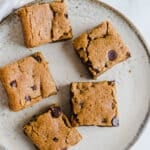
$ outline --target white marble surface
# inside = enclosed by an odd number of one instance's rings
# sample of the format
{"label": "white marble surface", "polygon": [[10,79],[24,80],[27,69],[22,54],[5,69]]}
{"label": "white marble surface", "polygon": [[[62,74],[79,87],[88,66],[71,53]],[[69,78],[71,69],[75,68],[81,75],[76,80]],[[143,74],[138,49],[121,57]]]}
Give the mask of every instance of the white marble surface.
{"label": "white marble surface", "polygon": [[[104,2],[110,5],[119,10],[129,18],[136,26],[140,31],[144,37],[148,44],[149,46],[150,44],[150,21],[149,17],[150,11],[150,0],[101,0]],[[150,148],[150,120],[142,135],[138,141],[131,149],[132,150],[149,150]]]}
{"label": "white marble surface", "polygon": [[[150,33],[149,29],[150,25],[150,21],[149,17],[150,11],[149,5],[150,7],[150,0],[112,0],[102,0],[105,2],[111,5],[119,10],[127,16],[137,27],[143,35],[149,45],[150,37]],[[149,150],[150,148],[150,141],[149,143],[150,135],[150,122],[149,122],[141,137],[131,150]],[[32,0],[15,0],[11,1],[11,6],[10,3],[5,3],[5,4],[2,2],[10,2],[10,0],[0,0],[0,10],[5,9],[6,9],[8,13],[8,8],[13,7],[17,8],[17,5],[22,5],[20,4],[25,3],[30,1]],[[3,14],[1,12],[0,17],[1,20]]]}

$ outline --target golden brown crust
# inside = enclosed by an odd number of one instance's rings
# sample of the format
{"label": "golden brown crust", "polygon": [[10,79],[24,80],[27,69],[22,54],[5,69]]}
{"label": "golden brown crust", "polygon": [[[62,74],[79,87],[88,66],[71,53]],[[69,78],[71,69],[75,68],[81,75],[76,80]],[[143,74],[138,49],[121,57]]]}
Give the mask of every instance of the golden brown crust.
{"label": "golden brown crust", "polygon": [[73,126],[87,126],[91,125],[100,126],[117,126],[112,123],[113,119],[117,119],[118,117],[117,105],[116,96],[115,82],[113,81],[105,81],[101,82],[75,82],[71,84],[71,96],[72,94],[71,101],[73,110],[73,114],[71,120]]}
{"label": "golden brown crust", "polygon": [[[78,131],[75,128],[71,127],[70,123],[66,116],[61,112],[57,112],[62,110],[60,108],[58,105],[51,105],[49,111],[37,117],[36,118],[35,120],[24,126],[24,131],[25,133],[32,141],[37,147],[40,150],[61,150],[66,149],[71,146],[77,144],[81,139],[82,138]],[[54,111],[57,115],[58,116],[53,116],[54,114],[53,115]]]}
{"label": "golden brown crust", "polygon": [[49,96],[57,93],[56,87],[53,79],[48,69],[48,65],[43,56],[39,51],[31,56],[26,57],[15,62],[7,65],[4,67],[0,69],[0,78],[3,85],[7,93],[9,100],[9,107],[14,111],[19,111],[19,110],[27,107],[32,105],[40,100]]}
{"label": "golden brown crust", "polygon": [[20,9],[19,8],[18,15],[20,18],[22,25],[24,35],[24,39],[26,47],[30,48],[46,43],[62,40],[68,39],[72,38],[72,31],[69,19],[68,18],[67,7],[64,1],[55,1],[51,3],[38,4],[34,4],[30,6],[26,6]]}
{"label": "golden brown crust", "polygon": [[85,63],[88,69],[94,78],[106,71],[110,68],[114,66],[116,64],[125,60],[130,57],[130,53],[127,47],[124,43],[119,35],[116,31],[115,29],[109,21],[105,21],[87,33],[85,33],[74,39],[73,44],[75,50],[83,62],[84,63]]}

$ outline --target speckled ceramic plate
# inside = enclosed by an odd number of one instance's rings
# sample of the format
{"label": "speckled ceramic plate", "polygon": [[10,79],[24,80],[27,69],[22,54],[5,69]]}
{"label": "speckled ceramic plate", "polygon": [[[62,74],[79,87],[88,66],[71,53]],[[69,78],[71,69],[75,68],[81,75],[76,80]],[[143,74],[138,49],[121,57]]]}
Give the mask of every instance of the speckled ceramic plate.
{"label": "speckled ceramic plate", "polygon": [[[137,30],[130,21],[117,11],[105,4],[94,0],[68,0],[69,14],[73,27],[74,37],[98,24],[104,20],[109,19],[117,29],[130,49],[133,57],[127,61],[115,66],[97,79],[97,81],[106,80],[116,80],[117,84],[117,93],[119,109],[120,126],[115,128],[87,127],[82,127],[78,128],[83,137],[81,142],[71,149],[74,150],[120,150],[128,149],[136,140],[139,136],[149,116],[150,100],[150,96],[149,92],[150,86],[150,59],[148,49],[143,39]],[[44,108],[53,103],[56,102],[60,103],[66,113],[69,115],[70,106],[69,103],[69,83],[75,81],[89,81],[89,77],[87,71],[76,55],[73,49],[70,41],[66,41],[52,44],[48,44],[32,49],[26,49],[23,43],[23,39],[20,22],[16,16],[12,15],[0,24],[0,66],[2,66],[37,51],[41,51],[45,56],[49,63],[50,69],[59,89],[59,94],[46,99],[38,103],[31,107],[19,112],[12,112],[8,109],[7,100],[7,96],[1,84],[0,87],[0,143],[1,145],[0,150],[34,150],[32,143],[24,135],[22,131],[22,127],[32,116],[41,112]]]}

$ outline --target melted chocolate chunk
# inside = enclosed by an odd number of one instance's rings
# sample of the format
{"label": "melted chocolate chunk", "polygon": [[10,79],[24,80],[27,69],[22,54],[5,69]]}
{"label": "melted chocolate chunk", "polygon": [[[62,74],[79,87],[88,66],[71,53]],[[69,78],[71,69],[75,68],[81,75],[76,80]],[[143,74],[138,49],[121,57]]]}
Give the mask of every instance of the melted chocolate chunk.
{"label": "melted chocolate chunk", "polygon": [[54,137],[53,140],[54,142],[58,142],[59,139],[56,137]]}
{"label": "melted chocolate chunk", "polygon": [[104,66],[106,69],[108,66],[108,64],[106,62]]}
{"label": "melted chocolate chunk", "polygon": [[16,80],[12,80],[14,81],[10,82],[10,86],[13,87],[17,87],[17,83]]}
{"label": "melted chocolate chunk", "polygon": [[114,61],[117,57],[117,54],[115,50],[110,50],[108,53],[108,57],[110,61]]}
{"label": "melted chocolate chunk", "polygon": [[34,85],[30,88],[34,91],[37,89],[36,86],[37,85]]}
{"label": "melted chocolate chunk", "polygon": [[107,119],[105,118],[103,118],[101,122],[103,123],[107,123]]}
{"label": "melted chocolate chunk", "polygon": [[60,107],[59,106],[55,106],[50,108],[52,116],[55,118],[57,118],[61,115],[62,111]]}
{"label": "melted chocolate chunk", "polygon": [[31,96],[25,96],[25,100],[27,101],[31,101]]}
{"label": "melted chocolate chunk", "polygon": [[64,14],[65,17],[68,18],[68,14]]}
{"label": "melted chocolate chunk", "polygon": [[114,117],[111,122],[112,122],[112,126],[116,126],[114,127],[119,126],[119,122],[118,118]]}
{"label": "melted chocolate chunk", "polygon": [[37,62],[41,63],[42,60],[40,56],[36,55],[32,55],[32,56]]}
{"label": "melted chocolate chunk", "polygon": [[115,83],[115,81],[108,81],[108,85],[114,85]]}
{"label": "melted chocolate chunk", "polygon": [[131,57],[131,55],[128,51],[126,54],[127,58]]}

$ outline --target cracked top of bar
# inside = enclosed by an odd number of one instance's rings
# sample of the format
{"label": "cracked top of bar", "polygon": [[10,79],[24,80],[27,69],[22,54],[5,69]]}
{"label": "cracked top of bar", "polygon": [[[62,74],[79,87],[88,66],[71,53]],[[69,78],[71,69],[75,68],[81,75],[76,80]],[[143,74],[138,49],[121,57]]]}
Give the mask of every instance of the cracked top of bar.
{"label": "cracked top of bar", "polygon": [[78,131],[74,128],[71,125],[68,119],[63,113],[58,105],[54,104],[55,105],[51,105],[48,111],[34,118],[33,119],[29,124],[25,125],[24,128],[25,135],[27,135],[32,141],[35,146],[40,150],[67,150],[69,147],[74,145],[78,143],[81,139],[82,138]]}
{"label": "cracked top of bar", "polygon": [[6,91],[8,96],[8,100],[10,109],[14,111],[18,111],[29,106],[30,106],[39,101],[43,98],[45,98],[49,96],[57,93],[55,83],[49,71],[47,62],[46,61],[43,56],[40,52],[37,52],[32,55],[19,60],[13,63],[7,65],[2,68],[0,68],[0,79]]}
{"label": "cracked top of bar", "polygon": [[30,48],[46,43],[53,42],[61,40],[66,40],[72,38],[72,30],[70,22],[68,18],[67,7],[64,1],[53,1],[55,2],[47,3],[40,3],[42,4],[37,3],[30,6],[26,6],[18,10],[18,14],[20,18],[22,24],[24,36],[24,40],[26,47]]}
{"label": "cracked top of bar", "polygon": [[84,64],[86,64],[87,67],[91,74],[92,74],[93,78],[95,78],[116,64],[125,60],[131,56],[129,50],[122,40],[120,36],[116,31],[115,29],[109,21],[104,21],[99,25],[88,32],[82,34],[73,41],[73,45],[75,50],[81,59]]}

